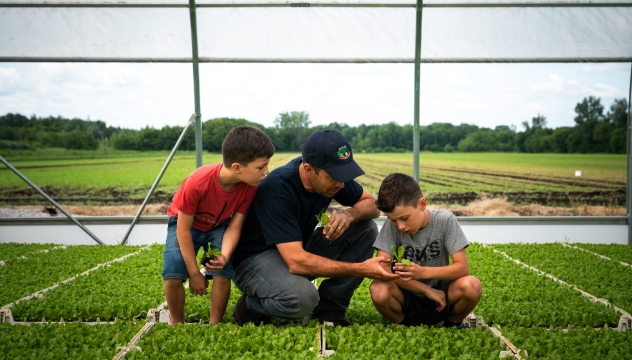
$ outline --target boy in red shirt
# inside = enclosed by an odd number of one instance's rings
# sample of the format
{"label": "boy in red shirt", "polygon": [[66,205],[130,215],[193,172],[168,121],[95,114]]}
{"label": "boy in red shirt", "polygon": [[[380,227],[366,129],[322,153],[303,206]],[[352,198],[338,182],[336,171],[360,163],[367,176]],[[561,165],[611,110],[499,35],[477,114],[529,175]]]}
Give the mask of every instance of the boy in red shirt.
{"label": "boy in red shirt", "polygon": [[192,293],[198,295],[207,294],[208,280],[200,271],[195,255],[201,247],[221,250],[222,255],[206,264],[207,274],[214,276],[211,292],[210,323],[217,324],[222,320],[228,301],[233,276],[232,255],[239,239],[246,213],[255,195],[258,185],[268,173],[268,164],[274,153],[274,147],[269,137],[261,130],[248,126],[239,126],[230,131],[225,138],[222,147],[223,163],[202,166],[186,177],[175,194],[168,210],[168,231],[164,256],[164,265],[162,273],[166,298],[171,318],[171,325],[184,322],[185,293],[183,283],[189,278],[189,288]]}

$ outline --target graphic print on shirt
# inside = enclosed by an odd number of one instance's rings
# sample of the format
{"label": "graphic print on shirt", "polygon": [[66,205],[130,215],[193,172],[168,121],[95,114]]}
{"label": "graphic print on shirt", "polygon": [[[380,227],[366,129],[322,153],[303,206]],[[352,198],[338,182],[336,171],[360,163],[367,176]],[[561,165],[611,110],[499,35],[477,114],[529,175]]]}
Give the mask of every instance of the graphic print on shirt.
{"label": "graphic print on shirt", "polygon": [[404,258],[409,259],[417,263],[422,263],[427,261],[439,259],[441,255],[441,246],[439,240],[433,240],[424,247],[422,248],[414,248],[409,245],[405,246]]}
{"label": "graphic print on shirt", "polygon": [[209,212],[203,212],[195,213],[194,218],[194,220],[205,224],[211,225],[211,229],[213,229],[220,225],[223,221],[220,221],[222,215],[228,204],[228,202],[225,202],[223,207],[220,213],[216,216],[213,214]]}

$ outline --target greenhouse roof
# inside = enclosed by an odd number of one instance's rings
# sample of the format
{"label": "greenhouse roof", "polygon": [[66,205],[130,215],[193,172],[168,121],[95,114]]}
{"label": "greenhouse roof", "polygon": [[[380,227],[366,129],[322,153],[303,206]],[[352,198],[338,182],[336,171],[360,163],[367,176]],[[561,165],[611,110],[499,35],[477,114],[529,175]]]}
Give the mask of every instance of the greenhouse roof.
{"label": "greenhouse roof", "polygon": [[[206,1],[196,2],[199,62],[355,62],[414,63],[416,10],[414,1],[335,1],[306,2],[268,1]],[[603,62],[632,61],[632,1],[535,1],[531,2],[501,1],[434,1],[423,3],[421,62]],[[84,62],[192,62],[192,47],[188,1],[0,1],[0,61],[9,62],[77,61]]]}

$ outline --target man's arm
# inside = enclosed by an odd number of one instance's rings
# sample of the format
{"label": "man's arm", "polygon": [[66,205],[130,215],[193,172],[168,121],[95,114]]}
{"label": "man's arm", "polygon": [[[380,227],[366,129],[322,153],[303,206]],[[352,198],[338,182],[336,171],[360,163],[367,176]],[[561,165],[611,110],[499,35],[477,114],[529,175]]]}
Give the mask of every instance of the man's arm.
{"label": "man's arm", "polygon": [[366,277],[374,279],[387,280],[395,280],[400,276],[385,270],[381,263],[387,262],[386,258],[380,257],[371,258],[361,263],[351,263],[336,261],[307,252],[303,249],[301,240],[295,242],[281,243],[276,245],[281,255],[288,266],[290,273],[294,274],[319,277],[342,277],[347,276]]}
{"label": "man's arm", "polygon": [[245,218],[245,215],[238,212],[235,212],[230,220],[229,224],[225,231],[223,236],[221,249],[222,255],[216,260],[209,261],[212,266],[205,265],[205,268],[210,271],[219,271],[223,269],[231,257],[238,243]]}
{"label": "man's arm", "polygon": [[444,280],[454,280],[469,275],[469,268],[468,261],[465,249],[462,249],[451,255],[452,260],[452,264],[445,266],[434,267],[422,266],[412,263],[410,267],[403,265],[395,266],[394,270],[401,275],[403,281],[435,279]]}
{"label": "man's arm", "polygon": [[177,223],[177,237],[180,248],[186,267],[190,279],[189,283],[190,291],[194,294],[200,295],[207,294],[207,289],[208,283],[205,277],[200,273],[196,258],[191,231],[191,226],[193,222],[193,215],[189,215],[179,211]]}
{"label": "man's arm", "polygon": [[363,192],[359,200],[350,208],[340,213],[331,215],[329,222],[327,223],[331,226],[324,229],[323,233],[328,240],[335,240],[343,234],[349,227],[351,223],[377,218],[380,213],[375,204],[375,197],[364,189]]}

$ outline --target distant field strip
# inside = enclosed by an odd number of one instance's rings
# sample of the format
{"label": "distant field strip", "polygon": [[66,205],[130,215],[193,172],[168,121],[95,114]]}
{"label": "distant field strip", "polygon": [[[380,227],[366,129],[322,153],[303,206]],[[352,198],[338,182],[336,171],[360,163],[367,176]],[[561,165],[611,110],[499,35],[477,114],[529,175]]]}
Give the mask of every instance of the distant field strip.
{"label": "distant field strip", "polygon": [[[483,197],[506,197],[509,201],[520,204],[536,204],[575,207],[585,204],[616,207],[625,205],[625,181],[626,167],[625,156],[613,155],[490,153],[485,154],[459,153],[422,153],[420,157],[420,185],[424,194],[432,203],[465,204]],[[9,159],[15,167],[62,205],[128,205],[141,204],[168,156],[168,152],[134,153],[101,152],[97,151],[66,155],[62,152],[24,154]],[[353,154],[358,163],[367,174],[356,179],[369,192],[376,195],[383,179],[390,173],[399,172],[412,175],[412,153]],[[178,151],[150,200],[150,204],[168,204],[184,178],[195,169],[195,153]],[[2,166],[0,173],[0,204],[17,205],[46,205],[46,200],[9,170]],[[270,171],[283,165],[301,153],[276,153],[269,164]],[[222,161],[221,154],[204,153],[205,165]],[[574,177],[575,169],[583,169],[583,177]]]}

